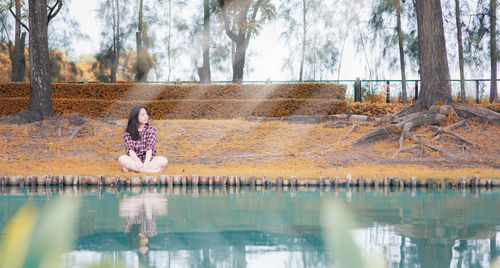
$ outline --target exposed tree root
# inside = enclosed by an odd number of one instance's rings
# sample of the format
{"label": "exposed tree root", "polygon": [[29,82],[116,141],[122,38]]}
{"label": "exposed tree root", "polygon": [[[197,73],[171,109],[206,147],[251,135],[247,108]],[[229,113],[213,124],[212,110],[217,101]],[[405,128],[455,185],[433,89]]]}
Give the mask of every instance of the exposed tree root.
{"label": "exposed tree root", "polygon": [[71,140],[76,136],[77,136],[79,132],[83,129],[88,122],[88,121],[84,123],[80,126],[80,127],[73,131],[69,139]]}
{"label": "exposed tree root", "polygon": [[448,156],[450,156],[452,155],[448,152],[444,150],[438,146],[432,144],[427,142],[423,141],[420,139],[412,135],[411,135],[408,137],[418,143],[419,143],[422,148],[423,148],[424,145],[436,151],[438,151]]}
{"label": "exposed tree root", "polygon": [[[443,129],[448,130],[453,130],[459,128],[459,127],[467,125],[467,121],[466,119],[462,119],[462,120],[449,126]],[[439,132],[432,140],[432,142],[439,140],[442,136]]]}
{"label": "exposed tree root", "polygon": [[401,132],[402,126],[398,125],[392,126],[383,127],[372,130],[366,134],[350,142],[355,145],[360,144],[367,143],[376,141],[387,137],[391,134],[398,134]]}
{"label": "exposed tree root", "polygon": [[444,129],[449,130],[453,130],[459,128],[459,127],[467,125],[467,121],[466,119],[462,119],[462,120],[449,126]]}
{"label": "exposed tree root", "polygon": [[[387,138],[393,135],[399,135],[398,144],[398,150],[394,153],[393,158],[403,152],[420,148],[422,154],[425,146],[448,156],[453,156],[450,152],[436,145],[431,143],[438,140],[444,135],[450,135],[457,139],[461,144],[462,151],[470,150],[470,147],[480,146],[451,131],[467,125],[467,119],[475,119],[481,122],[485,122],[488,124],[500,124],[500,114],[484,108],[479,107],[444,105],[439,107],[434,106],[427,110],[423,111],[423,107],[417,104],[406,109],[391,116],[382,118],[380,125],[385,123],[390,125],[377,128],[370,131],[362,136],[350,141],[351,144],[358,145],[375,142],[381,139]],[[429,142],[423,141],[420,137],[429,135],[417,135],[411,132],[422,126],[429,126],[431,130],[435,131],[434,138]],[[460,121],[444,128],[438,126],[443,124],[447,117],[462,119]],[[417,143],[404,148],[404,141],[406,137]]]}
{"label": "exposed tree root", "polygon": [[[331,144],[328,144],[322,147],[316,149],[309,152],[307,153],[309,154],[317,151],[322,150],[326,148],[339,143],[343,141],[348,138],[350,134],[358,130],[359,129],[359,125],[358,124],[354,124],[346,134],[338,140]],[[324,152],[332,151],[334,149],[327,149],[329,150],[325,150]]]}
{"label": "exposed tree root", "polygon": [[474,146],[475,144],[471,142],[457,134],[453,132],[442,129],[436,126],[431,126],[431,130],[432,129],[437,131],[436,135],[444,134],[448,134],[453,136],[457,138],[463,142],[469,145],[470,145]]}
{"label": "exposed tree root", "polygon": [[45,117],[40,113],[35,111],[23,110],[21,111],[16,113],[11,116],[10,117],[6,122],[8,124],[16,125],[26,123],[32,123],[44,120],[52,117],[48,116],[50,117]]}

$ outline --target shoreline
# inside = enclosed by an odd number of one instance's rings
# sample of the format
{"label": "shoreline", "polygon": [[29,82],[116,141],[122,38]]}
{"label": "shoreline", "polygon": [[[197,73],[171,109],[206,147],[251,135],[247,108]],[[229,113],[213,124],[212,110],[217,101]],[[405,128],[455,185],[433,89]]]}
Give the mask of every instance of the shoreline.
{"label": "shoreline", "polygon": [[290,177],[285,177],[279,176],[273,179],[267,177],[224,176],[174,175],[165,175],[147,176],[127,178],[117,175],[113,177],[97,176],[63,175],[54,176],[50,175],[10,176],[0,176],[0,187],[11,186],[28,187],[37,186],[73,186],[77,187],[84,186],[112,186],[116,187],[125,186],[188,187],[208,186],[223,187],[229,186],[256,187],[351,187],[397,187],[402,188],[406,187],[413,188],[421,187],[434,188],[459,188],[500,187],[500,179],[486,178],[480,178],[476,175],[468,178],[464,176],[458,179],[439,179],[430,177],[425,179],[417,179],[416,177],[404,178],[391,177],[377,178],[366,178],[362,177],[354,178],[349,174],[345,177],[321,177],[318,179]]}

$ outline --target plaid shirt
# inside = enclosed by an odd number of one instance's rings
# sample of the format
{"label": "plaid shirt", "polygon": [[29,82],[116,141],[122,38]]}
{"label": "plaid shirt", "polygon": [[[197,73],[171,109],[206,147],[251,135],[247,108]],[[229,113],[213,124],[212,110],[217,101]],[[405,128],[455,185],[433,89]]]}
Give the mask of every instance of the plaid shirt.
{"label": "plaid shirt", "polygon": [[133,150],[142,162],[144,162],[146,157],[146,153],[150,148],[152,151],[152,159],[156,154],[155,144],[156,142],[156,128],[146,125],[143,130],[139,132],[140,136],[140,140],[132,140],[130,135],[126,130],[124,135],[124,139],[125,149],[128,156],[130,152],[128,151]]}

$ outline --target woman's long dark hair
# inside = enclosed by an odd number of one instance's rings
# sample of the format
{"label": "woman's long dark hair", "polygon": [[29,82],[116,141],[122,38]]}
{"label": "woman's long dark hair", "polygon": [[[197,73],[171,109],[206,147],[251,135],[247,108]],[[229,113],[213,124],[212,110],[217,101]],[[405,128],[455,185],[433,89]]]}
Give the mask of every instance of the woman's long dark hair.
{"label": "woman's long dark hair", "polygon": [[[140,135],[138,129],[139,125],[138,116],[141,109],[145,109],[147,113],[147,109],[143,106],[135,106],[130,112],[127,126],[126,130],[130,135],[133,140],[140,140]],[[150,123],[146,123],[147,126]]]}

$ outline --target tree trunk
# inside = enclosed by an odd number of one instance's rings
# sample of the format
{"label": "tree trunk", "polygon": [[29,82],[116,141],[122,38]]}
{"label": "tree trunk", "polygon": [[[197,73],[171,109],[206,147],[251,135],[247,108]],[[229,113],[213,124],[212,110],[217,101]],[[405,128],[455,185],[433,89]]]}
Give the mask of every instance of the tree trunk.
{"label": "tree trunk", "polygon": [[[26,33],[21,33],[21,25],[18,20],[16,20],[15,27],[15,46],[11,58],[12,67],[11,72],[11,80],[14,82],[19,82],[24,80],[24,75],[26,66],[25,51],[25,41]],[[20,0],[16,0],[15,3],[16,16],[21,19],[21,5]]]}
{"label": "tree trunk", "polygon": [[307,13],[306,0],[303,0],[303,35],[302,44],[301,57],[299,73],[299,81],[303,81],[303,73],[305,57],[306,45],[306,38],[307,30],[306,17]]}
{"label": "tree trunk", "polygon": [[116,0],[116,15],[117,19],[116,32],[116,53],[114,67],[114,76],[115,80],[114,83],[116,83],[117,79],[117,71],[119,63],[120,51],[120,45],[121,47],[120,40],[120,11],[119,0]]}
{"label": "tree trunk", "polygon": [[27,112],[30,121],[40,121],[45,118],[54,116],[55,114],[52,104],[51,95],[51,85],[49,63],[48,37],[47,0],[29,0],[29,26],[30,30],[29,41],[30,80],[30,99]]}
{"label": "tree trunk", "polygon": [[139,3],[138,26],[138,30],[136,33],[136,70],[135,81],[140,82],[146,81],[145,80],[145,70],[143,52],[144,54],[143,47],[143,0],[140,0]]}
{"label": "tree trunk", "polygon": [[459,0],[455,0],[456,9],[455,7],[456,14],[457,36],[458,45],[459,61],[460,75],[461,103],[465,105],[465,101],[466,97],[465,94],[464,65],[463,52],[462,37],[462,33],[460,13],[460,2]]}
{"label": "tree trunk", "polygon": [[241,38],[242,41],[236,42],[236,47],[235,56],[233,64],[233,78],[232,82],[235,83],[241,84],[243,81],[243,77],[245,62],[246,51],[249,43],[249,39],[245,38]]}
{"label": "tree trunk", "polygon": [[443,26],[442,10],[440,0],[420,0],[415,2],[416,4],[418,35],[419,54],[420,66],[421,88],[420,96],[416,104],[420,105],[424,108],[428,108],[437,103],[451,103],[451,89],[449,79],[450,78],[447,57],[445,40]]}
{"label": "tree trunk", "polygon": [[497,58],[496,35],[496,0],[490,0],[490,39],[491,71],[490,94],[490,103],[495,103],[498,101],[497,84]]}
{"label": "tree trunk", "polygon": [[116,83],[117,79],[117,70],[119,61],[120,45],[120,40],[119,9],[119,0],[111,0],[113,4],[114,1],[114,7],[112,4],[113,14],[113,23],[114,21],[113,30],[113,50],[112,55],[113,53],[110,80],[112,83]]}
{"label": "tree trunk", "polygon": [[403,38],[401,22],[401,8],[400,1],[396,0],[397,25],[397,32],[399,48],[400,56],[400,65],[402,81],[402,100],[403,104],[407,104],[406,80],[405,67],[404,51],[403,44]]}
{"label": "tree trunk", "polygon": [[343,53],[348,34],[348,32],[347,30],[344,38],[342,47],[340,55],[338,70],[337,78],[337,82],[339,82],[340,75],[342,62],[343,57]]}
{"label": "tree trunk", "polygon": [[203,64],[200,71],[200,83],[205,84],[211,84],[210,56],[210,11],[209,0],[204,0],[204,18],[203,41]]}
{"label": "tree trunk", "polygon": [[110,77],[110,82],[112,83],[116,82],[116,72],[115,67],[116,47],[116,26],[117,22],[116,17],[116,11],[115,2],[114,0],[110,0],[111,4],[112,14],[112,23],[113,41],[111,50],[112,56],[111,62]]}
{"label": "tree trunk", "polygon": [[172,0],[169,0],[169,8],[168,29],[167,48],[167,61],[168,67],[167,82],[170,81],[171,71],[172,73],[171,56],[172,58],[171,51],[171,33],[172,25],[171,27],[172,17],[171,15],[172,11]]}

